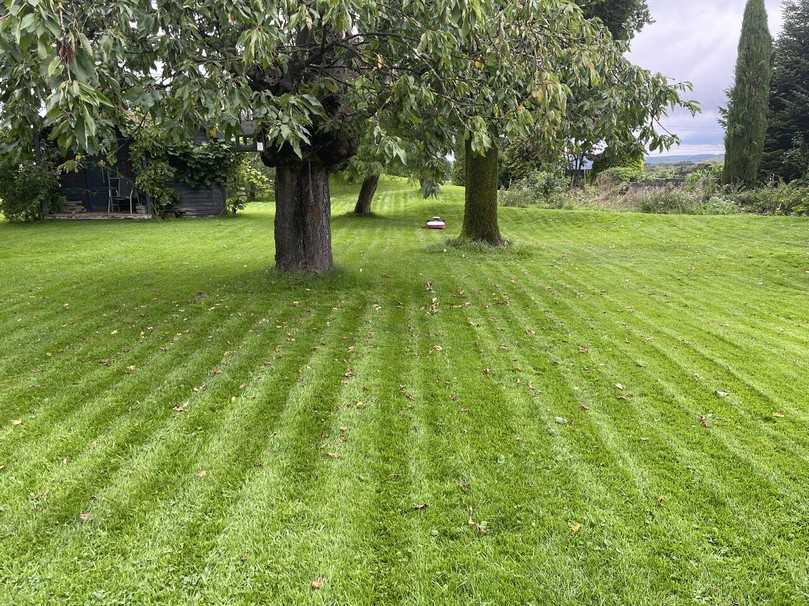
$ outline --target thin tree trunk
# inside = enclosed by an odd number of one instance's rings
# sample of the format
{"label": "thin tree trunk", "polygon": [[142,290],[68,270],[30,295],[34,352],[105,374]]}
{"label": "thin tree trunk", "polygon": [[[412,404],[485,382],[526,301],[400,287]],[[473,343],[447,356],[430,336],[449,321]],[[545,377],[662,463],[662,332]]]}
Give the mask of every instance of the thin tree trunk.
{"label": "thin tree trunk", "polygon": [[466,141],[466,185],[464,223],[461,238],[497,246],[504,244],[498,225],[498,205],[497,201],[498,189],[498,150],[493,145],[483,156],[473,152],[470,139]]}
{"label": "thin tree trunk", "polygon": [[276,200],[275,234],[276,262],[278,270],[284,272],[303,272],[320,273],[332,269],[333,263],[331,246],[329,170],[320,163],[308,161],[280,165],[278,168],[275,182]]}
{"label": "thin tree trunk", "polygon": [[377,189],[380,177],[380,175],[370,175],[365,178],[362,185],[355,208],[355,214],[363,216],[371,214],[371,208],[375,193]]}

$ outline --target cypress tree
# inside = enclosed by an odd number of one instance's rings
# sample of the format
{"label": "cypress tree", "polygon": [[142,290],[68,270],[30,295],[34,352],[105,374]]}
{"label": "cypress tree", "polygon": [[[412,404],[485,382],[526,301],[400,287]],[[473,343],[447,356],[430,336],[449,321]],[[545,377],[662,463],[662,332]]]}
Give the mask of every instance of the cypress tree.
{"label": "cypress tree", "polygon": [[772,42],[764,0],[748,0],[745,12],[737,60],[735,84],[730,92],[726,120],[726,155],[723,179],[726,184],[735,183],[753,187],[757,183],[767,130],[769,93],[772,69]]}
{"label": "cypress tree", "polygon": [[809,167],[809,0],[786,0],[783,5],[784,27],[775,46],[770,101],[770,117],[762,169],[763,177],[783,179],[789,181],[805,176]]}

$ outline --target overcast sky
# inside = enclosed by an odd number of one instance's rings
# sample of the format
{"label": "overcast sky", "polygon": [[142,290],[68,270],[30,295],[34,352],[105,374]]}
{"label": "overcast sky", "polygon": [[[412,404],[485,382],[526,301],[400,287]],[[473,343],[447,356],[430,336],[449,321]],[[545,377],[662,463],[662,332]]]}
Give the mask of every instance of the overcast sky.
{"label": "overcast sky", "polygon": [[[676,113],[665,121],[666,127],[679,134],[682,140],[682,146],[667,153],[672,154],[723,153],[724,132],[717,121],[719,107],[726,104],[726,90],[732,83],[743,14],[746,0],[648,0],[655,22],[642,31],[633,43],[632,58],[635,63],[680,81],[691,81],[695,87],[691,97],[701,103],[703,112],[693,119],[688,113]],[[773,37],[779,32],[781,21],[780,0],[766,0]]]}

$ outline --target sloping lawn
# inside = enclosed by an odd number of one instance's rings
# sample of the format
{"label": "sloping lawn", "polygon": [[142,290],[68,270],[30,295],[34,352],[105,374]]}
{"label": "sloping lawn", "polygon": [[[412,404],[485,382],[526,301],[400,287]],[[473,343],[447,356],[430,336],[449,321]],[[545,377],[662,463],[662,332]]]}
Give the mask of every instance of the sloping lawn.
{"label": "sloping lawn", "polygon": [[[409,185],[388,181],[371,220],[348,217],[352,195],[337,196],[333,237],[340,270],[325,279],[291,280],[273,274],[272,205],[252,205],[239,219],[0,226],[0,602],[7,604],[664,604],[802,604],[809,600],[809,220],[741,217],[682,217],[503,209],[502,231],[517,243],[506,253],[443,249],[444,240],[459,231],[463,192],[450,188],[440,201],[420,201]],[[433,213],[449,219],[450,233],[427,232],[419,227]]]}

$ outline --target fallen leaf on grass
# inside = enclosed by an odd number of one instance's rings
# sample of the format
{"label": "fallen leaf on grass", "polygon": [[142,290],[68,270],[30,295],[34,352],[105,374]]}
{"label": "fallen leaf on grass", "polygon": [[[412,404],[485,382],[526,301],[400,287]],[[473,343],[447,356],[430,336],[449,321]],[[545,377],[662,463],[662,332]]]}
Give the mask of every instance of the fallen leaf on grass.
{"label": "fallen leaf on grass", "polygon": [[725,398],[729,396],[729,392],[721,390],[717,390],[715,393],[716,396],[720,398]]}
{"label": "fallen leaf on grass", "polygon": [[774,415],[773,416],[777,418],[785,418],[785,413],[781,412],[776,412],[772,414]]}
{"label": "fallen leaf on grass", "polygon": [[23,424],[23,420],[21,419],[13,419],[12,421],[11,419],[11,424],[14,428]]}
{"label": "fallen leaf on grass", "polygon": [[92,513],[88,512],[83,512],[81,513],[80,513],[79,517],[82,522],[86,522],[91,521],[93,517]]}
{"label": "fallen leaf on grass", "polygon": [[569,423],[568,419],[567,419],[563,417],[555,417],[555,422],[560,425],[566,425]]}
{"label": "fallen leaf on grass", "polygon": [[581,404],[580,406],[581,410],[585,412],[589,412],[591,410],[589,406],[585,404]]}
{"label": "fallen leaf on grass", "polygon": [[468,523],[469,527],[479,535],[484,535],[488,534],[487,521],[476,522],[473,517],[469,516]]}
{"label": "fallen leaf on grass", "polygon": [[329,452],[325,454],[330,458],[336,460],[338,460],[342,458],[341,454],[337,452]]}
{"label": "fallen leaf on grass", "polygon": [[326,580],[325,578],[321,576],[311,581],[310,585],[313,590],[318,590],[322,589],[323,585],[324,585]]}
{"label": "fallen leaf on grass", "polygon": [[206,477],[207,477],[207,471],[205,470],[201,470],[197,472],[196,475],[198,478],[203,479]]}
{"label": "fallen leaf on grass", "polygon": [[627,388],[622,384],[618,383],[614,385],[618,390],[623,391]]}
{"label": "fallen leaf on grass", "polygon": [[658,496],[657,498],[656,496],[656,501],[657,505],[662,507],[664,503],[665,499],[665,497],[663,496]]}
{"label": "fallen leaf on grass", "polygon": [[419,503],[413,506],[413,511],[422,511],[426,510],[429,506],[428,504],[424,503]]}
{"label": "fallen leaf on grass", "polygon": [[406,386],[404,385],[400,385],[399,390],[400,388],[400,393],[409,401],[414,401],[415,397],[411,394],[408,391]]}
{"label": "fallen leaf on grass", "polygon": [[586,346],[583,345],[579,346],[579,353],[580,353],[584,354],[589,353],[589,348]]}
{"label": "fallen leaf on grass", "polygon": [[576,534],[581,530],[582,526],[582,524],[578,522],[577,522],[570,524],[570,529],[572,534]]}
{"label": "fallen leaf on grass", "polygon": [[222,372],[220,368],[216,367],[211,370],[211,374],[214,375],[220,375]]}

